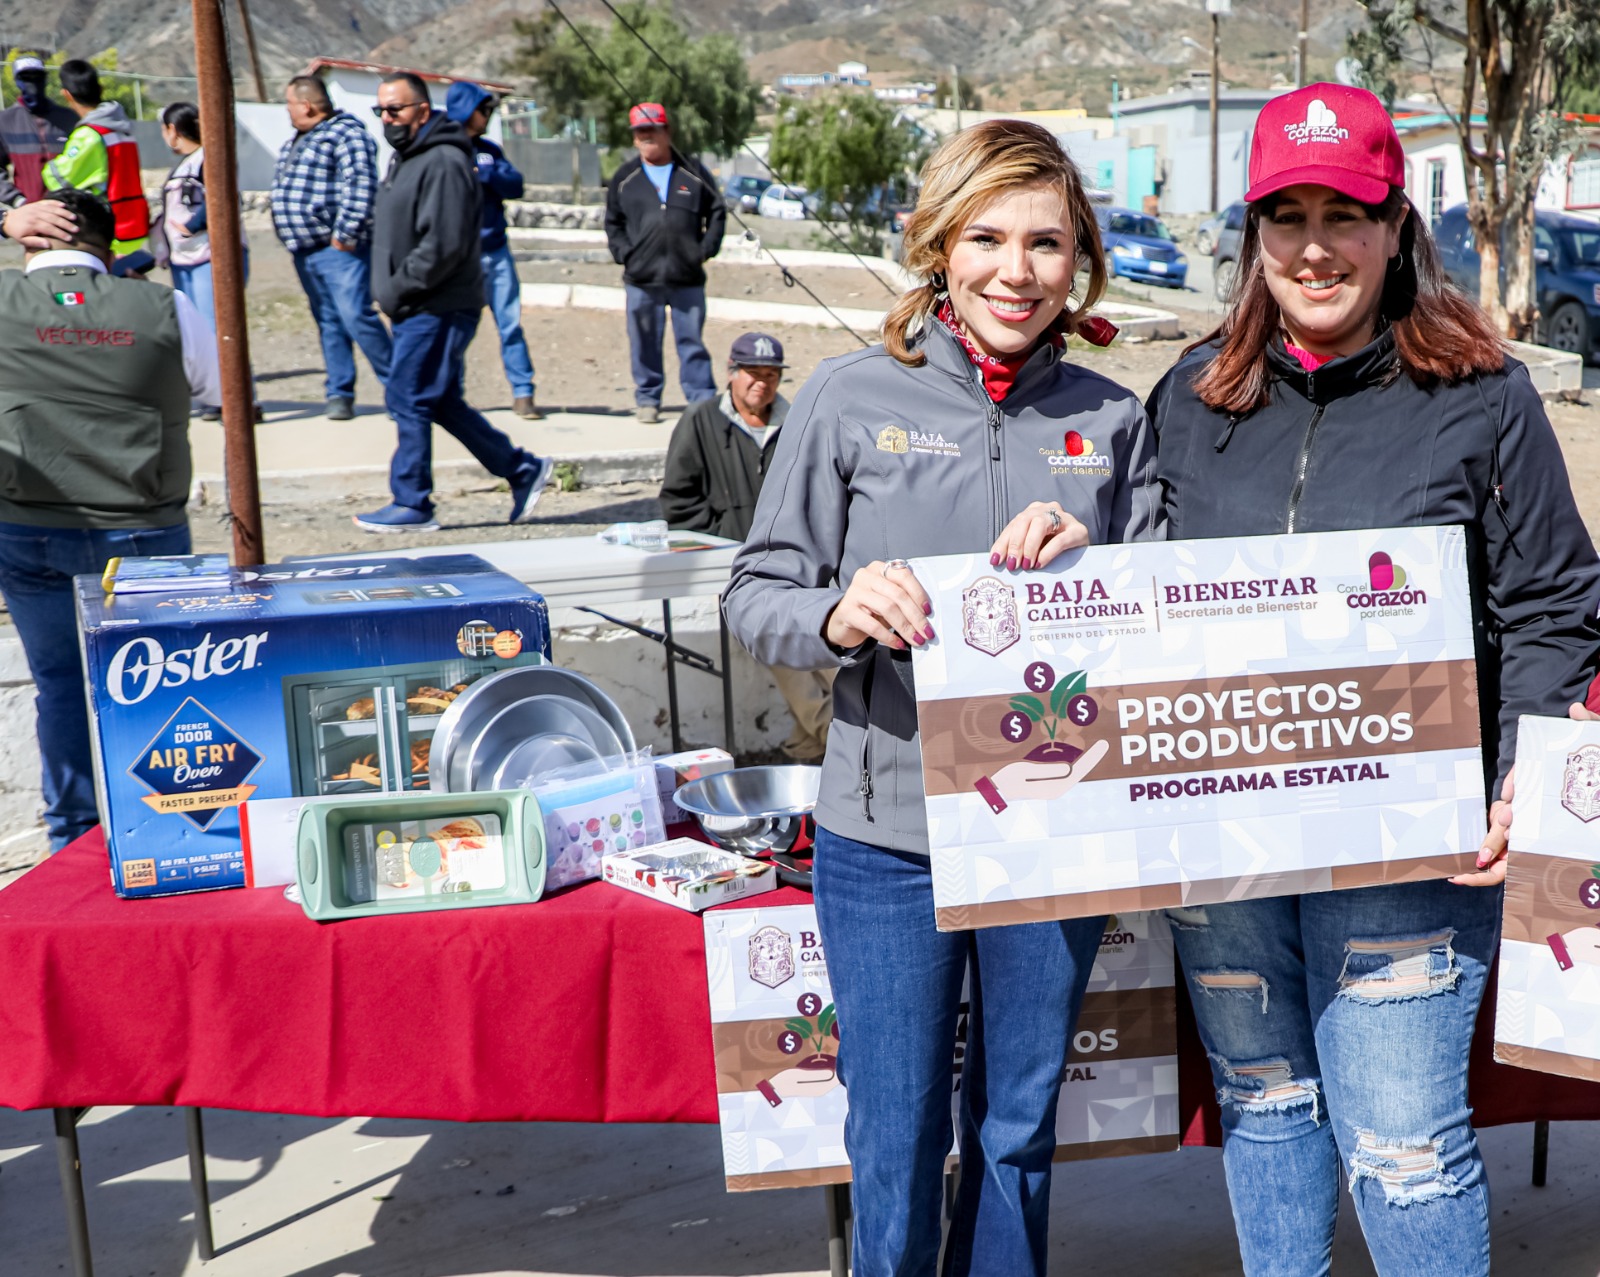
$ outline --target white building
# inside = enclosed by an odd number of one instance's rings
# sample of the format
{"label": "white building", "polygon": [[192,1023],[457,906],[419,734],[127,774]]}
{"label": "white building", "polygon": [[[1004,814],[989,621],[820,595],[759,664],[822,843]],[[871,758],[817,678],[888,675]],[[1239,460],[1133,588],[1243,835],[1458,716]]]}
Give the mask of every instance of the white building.
{"label": "white building", "polygon": [[[379,147],[378,165],[380,174],[387,166],[392,150],[383,139],[381,123],[373,114],[378,87],[385,75],[409,69],[428,85],[430,101],[441,114],[450,85],[462,78],[387,65],[317,57],[300,74],[321,77],[336,108],[346,110],[363,123]],[[240,189],[245,190],[270,190],[276,157],[293,132],[284,102],[268,103],[237,103],[235,110],[238,135]],[[474,81],[497,96],[509,93],[513,87],[499,82]],[[501,120],[498,112],[492,118],[487,135],[491,140],[500,141]]]}
{"label": "white building", "polygon": [[[1397,114],[1395,122],[1406,158],[1406,191],[1414,206],[1433,224],[1446,209],[1467,201],[1467,180],[1457,129],[1449,117],[1442,112]],[[1600,217],[1600,128],[1573,117],[1580,129],[1579,139],[1570,151],[1556,158],[1547,167],[1536,196],[1535,207]],[[1475,144],[1482,144],[1481,122],[1475,123]]]}

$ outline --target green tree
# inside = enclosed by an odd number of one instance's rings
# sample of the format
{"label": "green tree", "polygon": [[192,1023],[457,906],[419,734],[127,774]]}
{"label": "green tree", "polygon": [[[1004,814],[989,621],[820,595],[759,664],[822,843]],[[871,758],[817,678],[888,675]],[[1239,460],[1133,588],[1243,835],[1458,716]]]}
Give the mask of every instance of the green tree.
{"label": "green tree", "polygon": [[1480,303],[1507,337],[1528,338],[1537,318],[1533,249],[1534,201],[1547,164],[1570,139],[1557,108],[1568,86],[1600,61],[1600,0],[1359,0],[1367,14],[1367,28],[1356,33],[1350,48],[1362,59],[1364,77],[1376,93],[1393,98],[1405,77],[1425,71],[1456,129],[1467,175],[1468,215],[1480,256]]}
{"label": "green tree", "polygon": [[879,227],[869,224],[874,221],[873,197],[884,192],[902,192],[919,149],[916,137],[900,120],[895,108],[866,94],[848,92],[821,96],[796,104],[781,113],[771,139],[768,159],[774,169],[814,194],[818,213],[827,217],[836,204],[843,209],[856,245],[876,252],[879,245]]}
{"label": "green tree", "polygon": [[965,76],[958,73],[953,82],[950,77],[942,76],[937,79],[935,86],[934,103],[935,107],[949,109],[957,106],[956,95],[956,87],[960,92],[960,105],[963,110],[982,110],[982,98],[977,86]]}
{"label": "green tree", "polygon": [[[626,111],[637,101],[657,101],[667,108],[676,146],[686,153],[733,154],[753,129],[759,96],[736,42],[725,33],[692,38],[665,6],[637,0],[617,7],[627,25],[615,18],[606,29],[578,23],[584,37],[617,78],[613,79],[554,12],[515,24],[522,45],[506,64],[507,72],[532,80],[543,118],[555,128],[594,115],[599,133],[608,146],[621,147],[631,143]],[[657,59],[642,41],[647,41],[670,66]]]}
{"label": "green tree", "polygon": [[[135,117],[136,97],[133,80],[107,73],[117,71],[118,51],[112,47],[87,59],[102,73],[101,81],[104,100],[119,102],[131,117]],[[46,93],[59,102],[61,98],[58,68],[70,55],[63,50],[42,57],[46,65]],[[11,59],[7,59],[0,75],[0,81],[7,104],[17,101],[17,89],[11,67]],[[144,115],[149,116],[160,104],[145,88],[141,95]]]}

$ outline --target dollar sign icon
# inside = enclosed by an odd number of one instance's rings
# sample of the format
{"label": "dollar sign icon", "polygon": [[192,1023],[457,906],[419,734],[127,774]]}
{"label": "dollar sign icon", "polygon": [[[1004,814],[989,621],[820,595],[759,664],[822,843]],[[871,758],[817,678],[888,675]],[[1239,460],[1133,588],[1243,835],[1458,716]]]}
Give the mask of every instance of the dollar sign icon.
{"label": "dollar sign icon", "polygon": [[803,1041],[798,1034],[791,1030],[786,1030],[779,1036],[778,1043],[779,1049],[785,1054],[797,1054],[803,1045]]}
{"label": "dollar sign icon", "polygon": [[1032,729],[1032,722],[1027,715],[1019,711],[1012,711],[1003,716],[1001,724],[1002,735],[1008,742],[1019,743],[1027,739]]}
{"label": "dollar sign icon", "polygon": [[1600,909],[1600,880],[1592,877],[1582,883],[1578,893],[1580,901],[1584,906],[1590,909]]}
{"label": "dollar sign icon", "polygon": [[1078,694],[1070,699],[1067,706],[1067,716],[1072,723],[1081,726],[1087,726],[1093,723],[1098,715],[1098,705],[1094,698],[1086,694]]}
{"label": "dollar sign icon", "polygon": [[1053,688],[1056,680],[1053,668],[1047,662],[1034,662],[1028,666],[1024,673],[1024,681],[1031,690],[1038,692],[1046,692]]}

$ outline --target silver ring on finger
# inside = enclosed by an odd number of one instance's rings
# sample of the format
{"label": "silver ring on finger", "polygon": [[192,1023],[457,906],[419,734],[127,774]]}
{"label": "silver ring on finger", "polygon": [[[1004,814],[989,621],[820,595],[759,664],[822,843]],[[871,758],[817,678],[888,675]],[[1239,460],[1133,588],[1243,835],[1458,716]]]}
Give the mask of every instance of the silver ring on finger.
{"label": "silver ring on finger", "polygon": [[1060,512],[1054,508],[1047,511],[1051,520],[1051,532],[1057,531],[1062,527],[1063,523]]}
{"label": "silver ring on finger", "polygon": [[902,558],[895,558],[886,562],[881,569],[881,574],[886,578],[890,570],[895,569],[909,569],[910,565],[906,559]]}

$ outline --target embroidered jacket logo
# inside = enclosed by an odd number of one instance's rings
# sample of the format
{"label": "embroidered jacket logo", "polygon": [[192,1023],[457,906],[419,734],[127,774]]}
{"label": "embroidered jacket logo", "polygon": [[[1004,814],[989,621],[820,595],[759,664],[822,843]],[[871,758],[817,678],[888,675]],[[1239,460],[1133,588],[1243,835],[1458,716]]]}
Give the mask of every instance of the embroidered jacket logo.
{"label": "embroidered jacket logo", "polygon": [[1045,456],[1053,474],[1068,474],[1110,476],[1111,472],[1111,459],[1108,454],[1100,451],[1091,440],[1075,430],[1070,430],[1065,433],[1060,451],[1041,448],[1040,453]]}
{"label": "embroidered jacket logo", "polygon": [[1314,142],[1336,144],[1349,138],[1349,130],[1339,127],[1336,113],[1328,107],[1321,98],[1311,100],[1308,106],[1306,118],[1302,123],[1290,123],[1283,126],[1286,136],[1298,145]]}
{"label": "embroidered jacket logo", "polygon": [[906,431],[896,426],[891,425],[884,428],[877,437],[876,446],[878,450],[898,454],[903,454],[909,452],[909,439]]}

